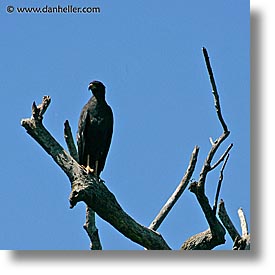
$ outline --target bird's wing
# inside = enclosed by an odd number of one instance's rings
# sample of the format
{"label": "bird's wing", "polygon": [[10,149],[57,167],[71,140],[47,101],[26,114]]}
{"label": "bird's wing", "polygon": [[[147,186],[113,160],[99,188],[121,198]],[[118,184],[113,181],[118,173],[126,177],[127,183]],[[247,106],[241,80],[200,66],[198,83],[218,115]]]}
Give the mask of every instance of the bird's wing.
{"label": "bird's wing", "polygon": [[78,150],[79,162],[81,164],[83,164],[84,159],[84,152],[86,140],[85,138],[86,136],[87,128],[90,124],[90,116],[88,108],[87,110],[83,110],[80,117],[78,126],[77,141]]}
{"label": "bird's wing", "polygon": [[103,143],[104,143],[104,148],[102,152],[101,158],[102,162],[102,169],[103,169],[105,164],[108,153],[110,146],[112,138],[113,130],[113,114],[111,108],[110,109],[110,117],[109,124],[104,135],[104,139],[105,139]]}

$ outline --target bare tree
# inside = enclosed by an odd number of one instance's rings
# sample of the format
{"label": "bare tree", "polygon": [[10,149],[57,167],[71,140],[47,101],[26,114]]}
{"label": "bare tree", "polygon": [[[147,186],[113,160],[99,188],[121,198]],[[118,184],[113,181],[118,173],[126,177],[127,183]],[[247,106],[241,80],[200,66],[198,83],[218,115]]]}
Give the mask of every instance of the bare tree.
{"label": "bare tree", "polygon": [[[218,200],[221,186],[223,179],[223,172],[229,157],[229,153],[234,144],[230,144],[225,151],[216,162],[212,164],[212,161],[219,147],[228,137],[230,133],[223,117],[220,104],[219,97],[207,51],[204,47],[203,52],[211,84],[217,116],[222,128],[222,134],[215,140],[210,139],[211,147],[206,157],[197,181],[191,179],[197,163],[197,159],[199,152],[199,147],[195,146],[190,158],[190,161],[186,171],[180,183],[172,195],[167,201],[149,227],[144,226],[138,223],[124,211],[116,199],[115,195],[111,193],[103,181],[92,175],[86,173],[82,167],[78,164],[78,156],[68,120],[64,124],[64,136],[69,152],[69,153],[56,141],[43,125],[43,117],[51,101],[50,96],[44,96],[41,104],[36,106],[35,101],[32,106],[32,114],[31,118],[23,119],[20,123],[31,137],[35,139],[52,158],[68,177],[71,184],[70,207],[73,208],[79,201],[83,201],[87,205],[86,212],[86,220],[84,227],[91,241],[90,249],[101,250],[102,246],[99,237],[97,228],[95,224],[95,213],[109,223],[126,237],[147,249],[152,250],[169,250],[171,249],[161,235],[156,231],[189,184],[189,189],[195,196],[209,225],[208,229],[192,236],[183,243],[181,247],[182,250],[208,250],[225,243],[226,229],[234,242],[233,249],[239,250],[250,249],[250,234],[248,233],[247,224],[243,211],[239,209],[239,215],[241,223],[242,235],[238,233],[226,212],[223,200],[218,205]],[[211,206],[205,192],[206,181],[208,173],[215,169],[222,164],[220,175],[217,186],[216,194],[213,207]],[[218,208],[218,218],[216,213]]]}

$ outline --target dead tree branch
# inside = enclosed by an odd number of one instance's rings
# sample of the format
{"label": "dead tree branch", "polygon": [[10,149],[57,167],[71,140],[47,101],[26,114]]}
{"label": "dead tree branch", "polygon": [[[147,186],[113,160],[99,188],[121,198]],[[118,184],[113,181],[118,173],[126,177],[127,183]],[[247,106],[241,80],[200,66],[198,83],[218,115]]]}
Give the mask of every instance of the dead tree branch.
{"label": "dead tree branch", "polygon": [[228,215],[225,207],[224,202],[222,199],[219,204],[219,209],[218,213],[219,217],[229,234],[232,240],[235,241],[235,239],[240,239],[241,237],[235,227]]}
{"label": "dead tree branch", "polygon": [[[91,250],[102,250],[102,246],[100,242],[98,231],[98,230],[95,224],[95,213],[92,209],[87,206],[86,209],[86,221],[83,227],[88,235],[91,241],[90,246]],[[64,124],[64,138],[71,156],[78,162],[78,155],[71,130],[71,128],[68,120],[66,120]]]}
{"label": "dead tree branch", "polygon": [[33,118],[39,121],[42,121],[43,117],[43,115],[46,111],[51,101],[51,98],[48,96],[43,96],[42,101],[43,102],[39,105],[37,107],[35,102],[33,102],[32,109],[32,118]]}
{"label": "dead tree branch", "polygon": [[220,245],[220,242],[216,240],[218,239],[213,238],[213,237],[212,233],[210,229],[207,229],[207,230],[192,236],[189,239],[185,241],[181,247],[181,250],[210,250],[217,246],[218,245]]}
{"label": "dead tree branch", "polygon": [[[208,223],[210,228],[209,229],[190,238],[182,244],[182,249],[186,250],[191,248],[195,250],[200,249],[205,249],[210,250],[218,245],[226,243],[224,238],[226,231],[218,220],[209,203],[209,201],[203,190],[198,188],[198,183],[194,182],[190,184],[189,190],[195,194],[198,201]],[[203,243],[198,240],[195,242],[196,246],[191,245],[194,241],[195,236],[199,236],[199,238]]]}
{"label": "dead tree branch", "polygon": [[220,193],[221,186],[223,179],[223,172],[224,170],[229,157],[229,154],[228,154],[220,171],[220,175],[218,183],[217,188],[216,194],[213,207],[213,212],[216,214],[217,207],[219,195]]}
{"label": "dead tree branch", "polygon": [[248,227],[247,222],[245,216],[245,215],[242,208],[239,208],[238,213],[241,225],[242,234],[241,239],[241,240],[235,242],[234,245],[233,250],[250,250],[250,235],[248,232]]}
{"label": "dead tree branch", "polygon": [[214,169],[223,161],[224,161],[224,160],[227,156],[228,155],[230,150],[231,150],[233,146],[232,142],[228,147],[227,149],[218,161],[210,167],[210,171]]}
{"label": "dead tree branch", "polygon": [[28,134],[35,139],[52,158],[68,177],[71,183],[72,191],[70,197],[71,209],[80,201],[84,201],[88,207],[89,207],[99,215],[103,219],[108,222],[126,237],[146,248],[150,250],[153,249],[157,250],[170,249],[170,248],[159,233],[139,224],[125,212],[123,210],[112,193],[108,189],[102,181],[100,181],[95,177],[87,174],[81,167],[62,147],[51,135],[42,124],[42,116],[45,112],[50,102],[50,97],[43,97],[43,103],[37,107],[33,104],[33,112],[32,117],[21,121],[21,125],[25,128]]}
{"label": "dead tree branch", "polygon": [[222,199],[219,204],[219,208],[218,213],[219,217],[234,243],[233,246],[233,250],[250,250],[250,235],[248,232],[247,222],[246,221],[243,210],[241,208],[238,210],[238,214],[240,219],[242,232],[242,236],[239,234],[231,220],[225,208],[224,202]]}
{"label": "dead tree branch", "polygon": [[78,155],[71,130],[71,128],[68,120],[66,120],[64,124],[64,135],[65,141],[67,145],[70,154],[78,163]]}
{"label": "dead tree branch", "polygon": [[239,208],[238,211],[238,213],[241,225],[242,235],[243,236],[247,236],[248,234],[248,229],[247,222],[245,216],[245,215],[242,208]]}
{"label": "dead tree branch", "polygon": [[233,145],[230,145],[226,151],[218,161],[213,166],[211,163],[219,147],[223,143],[230,133],[222,115],[218,92],[217,89],[212,69],[210,63],[208,54],[206,48],[203,48],[203,53],[205,60],[212,88],[212,92],[214,99],[214,103],[218,119],[220,122],[223,129],[223,132],[219,138],[214,141],[211,138],[211,147],[202,167],[199,177],[199,180],[191,183],[189,189],[193,193],[194,193],[209,225],[209,229],[191,237],[182,245],[181,249],[185,250],[188,249],[211,249],[218,245],[222,244],[226,241],[224,237],[226,232],[224,228],[217,218],[215,209],[211,207],[208,199],[205,193],[205,188],[206,180],[208,173],[219,165],[228,154]]}
{"label": "dead tree branch", "polygon": [[212,91],[214,98],[214,102],[217,114],[223,128],[224,132],[228,132],[227,126],[222,116],[220,104],[219,100],[219,96],[217,90],[216,84],[214,78],[213,72],[211,66],[207,50],[203,46],[203,53],[205,60],[207,68],[209,74],[210,80],[212,87]]}
{"label": "dead tree branch", "polygon": [[160,211],[159,213],[150,225],[149,228],[153,230],[157,230],[174,205],[180,197],[186,188],[191,178],[197,162],[197,158],[199,150],[199,146],[196,146],[193,151],[191,157],[188,168],[187,169],[180,183],[174,192]]}
{"label": "dead tree branch", "polygon": [[90,245],[90,249],[93,250],[102,250],[102,246],[100,240],[97,227],[96,228],[95,221],[95,213],[91,208],[87,206],[86,209],[86,221],[83,227],[87,233],[89,237],[91,242]]}

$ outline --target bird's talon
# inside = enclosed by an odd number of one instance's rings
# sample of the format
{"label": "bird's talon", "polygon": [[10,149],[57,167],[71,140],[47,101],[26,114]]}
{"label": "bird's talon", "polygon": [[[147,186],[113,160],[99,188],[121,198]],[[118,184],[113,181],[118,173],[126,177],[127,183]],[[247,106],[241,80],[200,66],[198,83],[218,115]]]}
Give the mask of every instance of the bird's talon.
{"label": "bird's talon", "polygon": [[89,166],[85,167],[84,165],[80,165],[82,169],[87,173],[85,174],[90,174],[94,173],[94,169],[90,168]]}
{"label": "bird's talon", "polygon": [[86,167],[86,173],[89,174],[93,174],[95,170],[89,167]]}

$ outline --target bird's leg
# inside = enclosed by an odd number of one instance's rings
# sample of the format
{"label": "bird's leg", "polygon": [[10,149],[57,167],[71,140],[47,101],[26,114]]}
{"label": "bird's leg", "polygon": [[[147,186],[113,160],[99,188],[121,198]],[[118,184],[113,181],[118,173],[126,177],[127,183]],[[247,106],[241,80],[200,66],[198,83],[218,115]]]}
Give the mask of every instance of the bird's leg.
{"label": "bird's leg", "polygon": [[94,169],[90,167],[90,156],[88,153],[87,158],[87,163],[86,170],[87,174],[93,173],[95,170]]}

